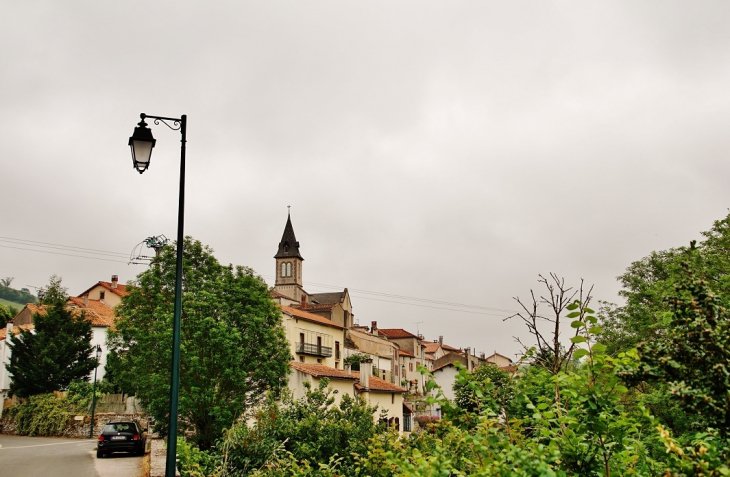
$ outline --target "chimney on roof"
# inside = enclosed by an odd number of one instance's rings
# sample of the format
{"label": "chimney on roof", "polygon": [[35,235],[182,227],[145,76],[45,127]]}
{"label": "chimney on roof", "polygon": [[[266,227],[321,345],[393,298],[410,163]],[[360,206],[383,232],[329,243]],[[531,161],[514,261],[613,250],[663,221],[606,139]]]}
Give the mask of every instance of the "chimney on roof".
{"label": "chimney on roof", "polygon": [[118,287],[118,275],[112,275],[111,282],[111,287],[115,289]]}
{"label": "chimney on roof", "polygon": [[352,365],[349,363],[345,363],[344,366],[344,370],[346,374],[350,375],[352,374],[351,371]]}
{"label": "chimney on roof", "polygon": [[465,355],[467,363],[467,370],[472,370],[470,356],[470,352],[471,348],[465,348]]}
{"label": "chimney on roof", "polygon": [[485,352],[481,352],[480,354],[480,358],[483,359],[485,359]]}
{"label": "chimney on roof", "polygon": [[369,389],[369,380],[372,373],[372,362],[373,362],[372,358],[367,358],[360,361],[360,369],[359,373],[360,379],[360,384],[364,389]]}
{"label": "chimney on roof", "polygon": [[377,325],[377,321],[372,321],[371,324],[371,333],[375,335],[377,335],[377,329],[378,331]]}
{"label": "chimney on roof", "polygon": [[307,305],[307,299],[306,295],[302,295],[301,300],[301,307],[302,309],[306,309]]}
{"label": "chimney on roof", "polygon": [[88,307],[88,293],[83,295],[83,301],[84,307]]}
{"label": "chimney on roof", "polygon": [[438,341],[440,345],[443,345],[443,336],[439,336],[439,337]]}

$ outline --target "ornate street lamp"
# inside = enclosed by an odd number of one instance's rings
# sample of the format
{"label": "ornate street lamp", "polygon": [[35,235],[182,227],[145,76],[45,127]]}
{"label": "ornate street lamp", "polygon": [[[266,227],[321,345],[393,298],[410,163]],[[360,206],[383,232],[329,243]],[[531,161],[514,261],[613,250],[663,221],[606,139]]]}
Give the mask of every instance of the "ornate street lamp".
{"label": "ornate street lamp", "polygon": [[182,300],[182,283],[184,230],[184,203],[186,130],[187,118],[185,114],[178,118],[172,118],[146,115],[142,112],[141,119],[129,140],[134,167],[142,174],[149,166],[151,154],[156,141],[146,124],[145,118],[153,119],[155,125],[163,124],[172,130],[179,130],[181,134],[180,180],[179,195],[176,267],[176,275],[172,353],[168,436],[165,477],[174,477],[176,473],[176,459],[178,411],[178,406],[180,355],[180,331]]}
{"label": "ornate street lamp", "polygon": [[97,372],[102,353],[102,347],[98,344],[96,348],[96,354],[97,366],[95,367],[93,388],[92,389],[92,397],[91,418],[89,438],[92,439],[94,436],[94,423],[95,409],[96,393],[95,393],[97,378]]}

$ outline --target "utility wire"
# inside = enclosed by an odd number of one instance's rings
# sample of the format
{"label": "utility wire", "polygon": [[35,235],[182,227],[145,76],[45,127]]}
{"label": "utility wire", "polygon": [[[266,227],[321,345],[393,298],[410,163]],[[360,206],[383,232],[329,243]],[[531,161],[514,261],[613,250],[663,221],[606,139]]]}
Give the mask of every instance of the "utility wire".
{"label": "utility wire", "polygon": [[71,246],[23,239],[19,239],[7,237],[0,237],[0,242],[7,242],[16,245],[37,246],[35,247],[49,248],[53,249],[95,254],[106,255],[120,257],[127,257],[128,255],[123,253],[115,252]]}
{"label": "utility wire", "polygon": [[8,246],[6,245],[0,245],[1,248],[6,248],[37,252],[51,254],[67,256],[81,258],[119,263],[128,263],[127,261],[115,260],[97,257],[92,257],[80,255],[76,255],[57,252],[48,251],[44,250],[37,250],[25,248]]}
{"label": "utility wire", "polygon": [[[518,312],[513,310],[428,299],[352,288],[347,290],[357,293],[353,297],[374,301],[396,304],[464,313],[504,317]],[[87,255],[81,255],[28,248],[23,248],[0,244],[0,248],[6,248],[81,258],[119,263],[128,263],[128,260],[113,260],[113,258],[128,258],[128,254],[116,252],[65,245],[31,240],[0,236],[0,242],[31,247],[37,247],[70,252],[82,253]],[[314,282],[307,282],[312,285],[326,288],[343,290],[344,287]],[[275,277],[268,275],[262,275],[270,279]],[[386,300],[382,298],[389,298],[393,300]],[[360,294],[372,295],[369,297]],[[406,301],[392,301],[394,300],[405,300]]]}

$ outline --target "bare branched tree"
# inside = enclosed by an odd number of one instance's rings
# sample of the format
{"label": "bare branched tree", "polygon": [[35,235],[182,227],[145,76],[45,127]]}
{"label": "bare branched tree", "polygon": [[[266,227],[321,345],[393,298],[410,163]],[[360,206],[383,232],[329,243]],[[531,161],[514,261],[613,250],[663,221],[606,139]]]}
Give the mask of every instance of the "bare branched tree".
{"label": "bare branched tree", "polygon": [[[535,290],[530,290],[531,296],[531,303],[525,303],[518,297],[514,298],[524,311],[504,319],[520,318],[526,325],[530,334],[537,340],[536,349],[532,362],[537,365],[543,366],[553,374],[557,374],[571,358],[576,345],[572,342],[567,349],[560,342],[561,326],[561,320],[565,318],[564,313],[569,305],[577,301],[581,304],[579,308],[580,318],[572,318],[583,320],[586,306],[591,302],[593,285],[585,292],[582,278],[578,289],[565,286],[565,278],[560,278],[554,273],[549,273],[549,279],[540,274],[538,282],[544,285],[547,293],[536,298]],[[538,325],[542,322],[552,323],[552,336],[543,334]],[[533,347],[524,343],[518,336],[514,339],[527,351]],[[549,310],[547,314],[542,314],[539,309],[541,305],[547,305]],[[574,336],[578,335],[579,329],[575,327]]]}
{"label": "bare branched tree", "polygon": [[14,277],[7,277],[5,278],[1,278],[0,281],[0,286],[7,287],[9,288],[11,284],[14,279]]}

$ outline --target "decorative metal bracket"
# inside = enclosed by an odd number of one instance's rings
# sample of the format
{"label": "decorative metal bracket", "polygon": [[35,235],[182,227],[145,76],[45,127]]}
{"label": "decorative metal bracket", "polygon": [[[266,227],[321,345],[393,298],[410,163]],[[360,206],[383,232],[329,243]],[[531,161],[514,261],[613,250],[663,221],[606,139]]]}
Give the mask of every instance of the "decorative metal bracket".
{"label": "decorative metal bracket", "polygon": [[[146,115],[144,112],[140,116],[143,122],[147,118],[153,119],[154,124],[158,125],[161,123],[168,127],[170,129],[174,131],[180,130],[182,121],[182,119],[178,118],[161,117],[157,116]],[[168,122],[169,121],[173,124],[169,124]]]}

